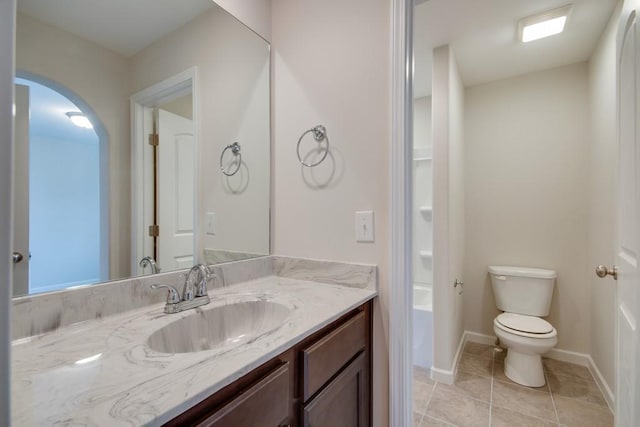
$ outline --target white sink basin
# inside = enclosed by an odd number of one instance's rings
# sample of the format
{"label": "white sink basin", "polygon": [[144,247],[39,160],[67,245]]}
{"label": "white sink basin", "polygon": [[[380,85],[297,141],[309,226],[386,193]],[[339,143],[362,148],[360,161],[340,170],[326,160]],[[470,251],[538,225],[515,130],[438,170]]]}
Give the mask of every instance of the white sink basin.
{"label": "white sink basin", "polygon": [[165,326],[152,334],[147,341],[147,346],[155,351],[163,353],[185,353],[203,351],[216,349],[225,350],[251,342],[277,329],[286,321],[291,309],[284,305],[268,301],[256,300],[230,304],[202,310],[195,310],[188,316],[177,320]]}

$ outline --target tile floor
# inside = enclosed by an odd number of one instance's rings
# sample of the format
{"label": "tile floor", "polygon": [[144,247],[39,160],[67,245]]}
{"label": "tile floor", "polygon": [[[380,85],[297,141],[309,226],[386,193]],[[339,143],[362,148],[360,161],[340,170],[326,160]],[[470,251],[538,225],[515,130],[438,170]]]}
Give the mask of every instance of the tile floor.
{"label": "tile floor", "polygon": [[586,367],[549,359],[543,359],[547,384],[539,388],[523,387],[512,382],[504,375],[504,357],[506,352],[496,352],[492,346],[468,342],[459,363],[457,375],[453,386],[430,380],[428,371],[415,367],[413,377],[414,427],[441,426],[572,426],[589,427],[613,426],[613,416],[592,376]]}

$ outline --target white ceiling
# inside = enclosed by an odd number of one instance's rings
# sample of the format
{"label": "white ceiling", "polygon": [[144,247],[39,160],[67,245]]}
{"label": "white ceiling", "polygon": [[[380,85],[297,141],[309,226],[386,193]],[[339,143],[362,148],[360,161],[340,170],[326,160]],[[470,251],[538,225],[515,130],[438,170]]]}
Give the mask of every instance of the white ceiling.
{"label": "white ceiling", "polygon": [[17,6],[19,12],[45,22],[112,50],[128,58],[160,38],[179,28],[206,10],[216,5],[212,0],[17,0]]}
{"label": "white ceiling", "polygon": [[[587,60],[589,59],[615,7],[617,0],[429,0],[415,5],[414,42],[415,62],[414,93],[415,97],[431,95],[431,53],[433,48],[447,44],[452,46],[465,87]],[[562,34],[524,44],[517,40],[517,22],[522,18],[562,6],[573,3],[573,10]]]}

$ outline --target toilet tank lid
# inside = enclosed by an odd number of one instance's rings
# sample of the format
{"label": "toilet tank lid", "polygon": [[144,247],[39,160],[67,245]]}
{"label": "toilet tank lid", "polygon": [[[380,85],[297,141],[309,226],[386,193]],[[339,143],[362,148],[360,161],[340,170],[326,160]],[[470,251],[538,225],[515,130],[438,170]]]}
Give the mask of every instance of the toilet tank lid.
{"label": "toilet tank lid", "polygon": [[547,269],[523,267],[509,266],[489,266],[489,272],[494,275],[506,276],[529,277],[534,278],[549,279],[553,279],[557,277],[556,271]]}

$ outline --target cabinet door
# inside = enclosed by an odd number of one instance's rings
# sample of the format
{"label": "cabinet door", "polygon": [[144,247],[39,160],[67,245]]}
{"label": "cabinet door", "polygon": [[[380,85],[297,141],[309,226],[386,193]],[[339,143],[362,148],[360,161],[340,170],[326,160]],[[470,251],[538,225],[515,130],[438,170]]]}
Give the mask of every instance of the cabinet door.
{"label": "cabinet door", "polygon": [[289,413],[289,386],[290,380],[289,371],[290,367],[288,361],[270,374],[227,404],[215,413],[197,425],[205,427],[277,427],[286,424]]}
{"label": "cabinet door", "polygon": [[365,427],[369,425],[369,378],[366,352],[360,352],[358,356],[332,381],[314,398],[303,407],[303,427]]}

